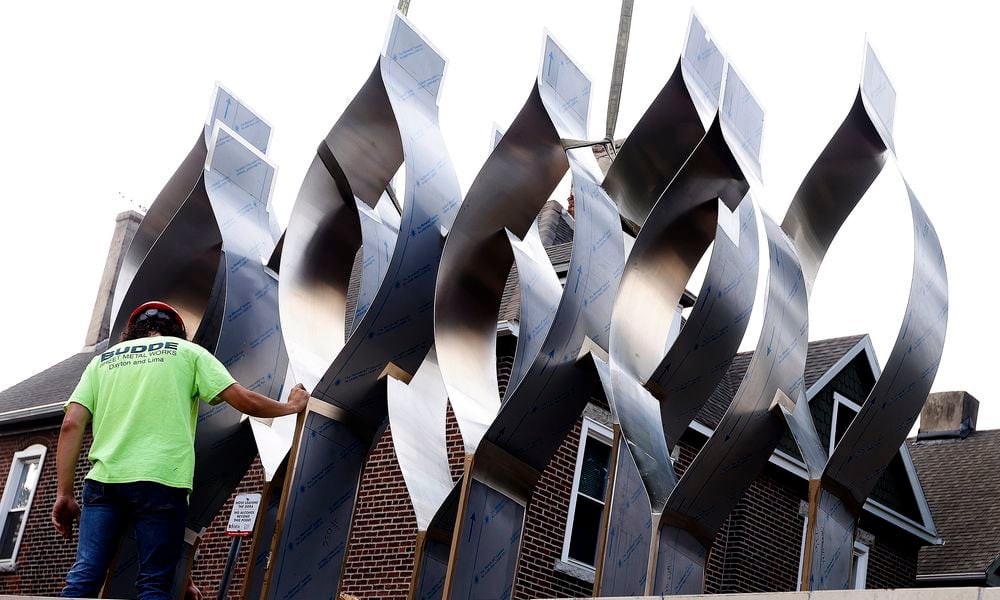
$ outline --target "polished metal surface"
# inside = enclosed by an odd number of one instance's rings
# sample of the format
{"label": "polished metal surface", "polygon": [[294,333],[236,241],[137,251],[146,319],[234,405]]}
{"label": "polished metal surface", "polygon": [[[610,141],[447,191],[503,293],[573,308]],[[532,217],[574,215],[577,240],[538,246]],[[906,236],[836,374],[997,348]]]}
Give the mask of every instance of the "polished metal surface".
{"label": "polished metal surface", "polygon": [[683,51],[669,79],[645,112],[620,149],[608,170],[603,186],[616,202],[623,221],[635,234],[643,224],[650,211],[668,184],[701,139],[717,110],[725,59],[696,14],[692,12]]}
{"label": "polished metal surface", "polygon": [[496,326],[501,297],[514,257],[508,233],[524,240],[539,211],[570,166],[560,139],[585,137],[591,83],[549,36],[544,40],[543,62],[537,79],[524,106],[487,159],[465,197],[463,207],[450,230],[441,259],[436,291],[434,332],[440,366],[467,453],[473,454],[499,411],[501,402],[496,373]]}
{"label": "polished metal surface", "polygon": [[[529,315],[522,312],[521,328],[525,344],[534,352],[528,368],[521,371],[519,379],[511,378],[503,404],[484,437],[536,470],[543,470],[593,394],[598,381],[577,364],[587,338],[600,348],[607,348],[612,304],[624,263],[624,241],[615,207],[599,185],[600,174],[593,152],[589,148],[568,151],[576,206],[573,250],[565,287],[560,291],[551,265],[539,244],[518,247],[515,253],[519,273],[530,273],[529,266],[541,265],[548,270],[550,286],[562,294],[553,315],[544,314],[542,319],[526,319]],[[528,296],[541,285],[532,285],[532,279],[526,276],[522,281],[522,307],[534,299]],[[533,338],[544,340],[536,345]]]}
{"label": "polished metal surface", "polygon": [[[809,546],[804,560],[802,589],[846,589],[849,585],[855,527],[864,503],[910,431],[929,392],[942,355],[948,312],[947,275],[941,245],[931,222],[904,178],[914,230],[914,259],[909,295],[899,333],[883,372],[828,459],[808,414],[808,403],[799,399],[794,409],[785,411],[812,478],[808,532]],[[808,287],[811,291],[824,257],[843,223],[887,164],[893,162],[892,130],[896,92],[870,46],[866,44],[862,83],[851,110],[799,187],[781,226],[793,240],[802,261]]]}
{"label": "polished metal surface", "polygon": [[[416,373],[432,345],[433,294],[443,235],[450,229],[462,199],[438,124],[438,95],[446,66],[444,59],[401,14],[394,15],[383,51],[373,72],[322,143],[298,195],[285,237],[280,268],[282,324],[293,372],[328,409],[308,409],[307,426],[290,458],[290,482],[283,496],[264,598],[311,597],[338,589],[358,479],[365,456],[386,426],[387,388],[396,386],[384,373],[406,380]],[[391,178],[402,164],[406,170],[406,186],[398,222],[381,198]],[[347,330],[347,290],[358,249],[362,249],[361,287],[357,310]],[[435,468],[438,454],[432,453],[407,465],[409,475]],[[395,407],[420,419],[425,408],[403,401]],[[312,491],[307,487],[319,474],[335,471],[339,474]],[[324,446],[312,438],[331,431],[333,447]],[[427,398],[440,408],[443,397]],[[311,537],[319,522],[323,535]]]}
{"label": "polished metal surface", "polygon": [[662,514],[653,592],[662,594],[701,593],[707,552],[716,534],[746,489],[763,469],[779,441],[783,430],[781,419],[775,415],[775,402],[783,396],[792,397],[801,394],[808,335],[807,301],[803,277],[792,244],[765,212],[763,216],[769,252],[769,270],[762,330],[746,375],[726,413],[671,494]]}
{"label": "polished metal surface", "polygon": [[[177,223],[171,221],[187,201],[203,171],[208,153],[208,145],[215,121],[222,122],[263,153],[267,152],[272,129],[268,123],[222,86],[217,84],[214,91],[210,110],[204,129],[181,164],[150,206],[134,236],[123,260],[113,299],[111,339],[117,339],[131,310],[122,310],[126,295],[143,263],[155,245],[164,245],[177,236],[168,234],[166,239],[161,239],[168,226],[172,232],[185,227],[190,219],[180,218]],[[189,328],[189,334],[193,334],[205,308],[197,304],[181,314]],[[186,242],[201,242],[201,235],[186,238]],[[211,236],[207,236],[208,243],[213,241]]]}
{"label": "polished metal surface", "polygon": [[447,395],[434,352],[433,346],[409,384],[392,377],[388,379],[387,399],[388,413],[396,456],[415,512],[418,531],[427,531],[432,519],[452,490],[453,484],[448,458],[446,436]]}
{"label": "polished metal surface", "polygon": [[[120,279],[115,298],[116,314],[111,334],[117,338],[133,306],[148,300],[161,299],[178,306],[195,341],[214,352],[241,384],[277,400],[284,382],[286,357],[278,323],[277,280],[264,266],[280,235],[269,204],[276,170],[262,150],[267,148],[272,128],[220,85],[215,92],[208,124],[196,144],[152,206],[123,262],[129,266]],[[224,403],[214,406],[200,405],[195,445],[196,467],[187,518],[187,527],[196,533],[207,527],[243,477],[258,451],[252,430],[239,412]],[[109,581],[109,593],[126,597],[134,594],[135,547],[125,544],[116,562],[118,576]],[[185,577],[188,564],[182,560],[178,579]]]}

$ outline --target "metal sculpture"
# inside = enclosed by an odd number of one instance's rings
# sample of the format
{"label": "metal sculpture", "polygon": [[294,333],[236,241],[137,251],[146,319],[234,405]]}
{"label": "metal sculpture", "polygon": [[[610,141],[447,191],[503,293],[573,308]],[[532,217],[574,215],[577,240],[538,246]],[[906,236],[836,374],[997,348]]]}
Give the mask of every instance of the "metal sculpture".
{"label": "metal sculpture", "polygon": [[[718,99],[725,60],[696,15],[692,14],[684,52],[673,74],[612,163],[605,185],[614,195],[628,224],[644,223],[631,252],[618,295],[612,327],[612,369],[606,370],[616,428],[609,505],[599,544],[595,595],[620,595],[645,593],[651,536],[656,530],[652,516],[660,514],[676,482],[669,456],[678,439],[722,378],[743,336],[754,298],[757,268],[757,231],[746,178],[740,165],[757,175],[756,148],[743,149],[745,139],[758,144],[762,112],[752,103],[745,123],[734,119],[733,100],[687,157],[682,141],[694,137],[709,114],[711,93]],[[714,239],[715,244],[698,302],[680,334],[678,306],[691,272]],[[733,75],[730,92],[743,86]],[[619,432],[625,432],[629,448],[624,447]],[[737,148],[735,156],[727,140]]]}
{"label": "metal sculpture", "polygon": [[[115,295],[111,337],[118,337],[133,305],[152,299],[163,299],[174,304],[182,314],[196,342],[213,351],[241,384],[278,400],[282,391],[287,361],[278,323],[276,278],[265,266],[280,234],[270,206],[275,169],[265,154],[272,128],[227,90],[217,85],[208,122],[191,151],[150,208],[126,254]],[[196,467],[187,518],[188,535],[176,581],[185,581],[198,539],[239,483],[258,452],[249,422],[237,411],[224,404],[200,407],[195,445]],[[122,546],[103,593],[115,597],[134,596],[134,579],[137,567],[134,542],[130,537]]]}
{"label": "metal sculpture", "polygon": [[[797,396],[795,405],[782,408],[810,475],[806,546],[802,569],[802,589],[846,589],[850,582],[855,527],[863,505],[915,422],[930,391],[943,351],[948,309],[947,275],[940,241],[924,210],[904,179],[913,222],[914,255],[911,285],[903,322],[885,368],[859,411],[830,455],[818,438],[805,396]],[[870,45],[866,44],[862,81],[851,110],[800,185],[782,224],[802,261],[807,293],[811,291],[824,257],[843,223],[894,155],[892,133],[896,93]]]}
{"label": "metal sculpture", "polygon": [[[757,270],[757,237],[747,173],[759,177],[758,155],[763,113],[735,72],[727,65],[719,115],[647,217],[629,259],[616,302],[611,349],[612,405],[627,443],[628,457],[618,457],[619,464],[633,460],[648,495],[650,515],[632,508],[612,544],[613,522],[607,536],[612,557],[605,557],[602,573],[614,593],[688,593],[701,591],[708,544],[743,491],[762,466],[758,457],[772,436],[762,437],[761,425],[777,389],[789,390],[795,383],[762,357],[751,364],[750,373],[720,425],[728,434],[712,437],[678,483],[668,453],[716,386],[736,352],[752,306]],[[781,329],[766,341],[791,354],[803,322],[793,320],[783,321],[790,290],[794,292],[794,260],[784,260],[784,270],[771,270],[764,328]],[[714,236],[715,244],[706,279],[689,322],[666,352],[673,310],[679,303],[688,277]],[[772,255],[781,253],[780,241],[764,219]],[[726,226],[728,210],[737,210],[736,226]],[[647,574],[645,578],[618,577],[618,571]],[[652,536],[648,557],[642,549],[648,531]],[[778,438],[762,453],[765,462]],[[721,469],[725,477],[705,477]],[[636,327],[653,319],[654,327]],[[740,460],[741,469],[726,468]]]}
{"label": "metal sculpture", "polygon": [[[384,430],[387,412],[386,377],[391,374],[408,382],[432,346],[432,300],[443,235],[450,228],[462,198],[438,125],[438,98],[446,61],[400,13],[393,17],[385,46],[370,77],[320,145],[297,198],[284,241],[280,267],[282,324],[293,370],[313,395],[291,453],[263,591],[263,598],[315,597],[339,586],[359,476],[368,451]],[[406,190],[398,226],[380,200],[391,178],[402,164],[406,169]],[[360,247],[363,254],[361,297],[348,329],[347,294],[352,265]]]}
{"label": "metal sculpture", "polygon": [[[606,346],[611,302],[624,259],[624,243],[613,204],[598,186],[599,172],[591,149],[566,150],[566,146],[585,138],[591,83],[551,36],[545,36],[541,69],[526,104],[494,149],[470,189],[445,246],[437,284],[435,334],[442,373],[465,446],[464,477],[432,520],[425,544],[419,551],[411,597],[477,598],[512,590],[526,507],[538,477],[589,398],[596,379],[588,374],[587,348]],[[576,226],[567,284],[563,290],[538,238],[535,216],[569,167],[576,204]],[[510,381],[502,399],[498,391],[496,369],[496,315],[511,264],[516,264],[521,294],[520,332]]]}

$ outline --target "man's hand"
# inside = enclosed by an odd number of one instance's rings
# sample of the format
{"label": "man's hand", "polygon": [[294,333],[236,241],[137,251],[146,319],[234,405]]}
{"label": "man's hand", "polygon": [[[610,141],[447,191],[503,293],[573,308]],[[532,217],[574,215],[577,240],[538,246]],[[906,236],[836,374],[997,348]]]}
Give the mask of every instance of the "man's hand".
{"label": "man's hand", "polygon": [[287,403],[294,409],[295,413],[300,413],[305,409],[308,403],[310,396],[309,392],[304,387],[301,383],[295,385],[290,392]]}
{"label": "man's hand", "polygon": [[65,538],[69,539],[72,536],[73,524],[80,516],[80,509],[75,499],[71,496],[67,496],[59,495],[56,500],[52,510],[51,521],[58,532]]}
{"label": "man's hand", "polygon": [[203,596],[200,590],[196,586],[193,581],[193,578],[189,577],[188,582],[185,591],[185,600],[203,600]]}
{"label": "man's hand", "polygon": [[309,394],[301,384],[294,386],[290,392],[288,402],[278,402],[254,391],[248,389],[235,382],[220,393],[219,397],[241,412],[250,416],[262,418],[268,418],[279,417],[302,412],[308,403]]}

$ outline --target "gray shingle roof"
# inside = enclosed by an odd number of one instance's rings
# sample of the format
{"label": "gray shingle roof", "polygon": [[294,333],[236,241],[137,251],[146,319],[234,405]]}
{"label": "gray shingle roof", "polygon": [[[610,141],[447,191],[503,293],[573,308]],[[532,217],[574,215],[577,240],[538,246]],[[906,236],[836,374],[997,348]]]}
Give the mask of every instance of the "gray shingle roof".
{"label": "gray shingle roof", "polygon": [[80,352],[0,392],[0,414],[12,411],[28,409],[67,400],[72,392],[89,361],[93,356],[93,352]]}
{"label": "gray shingle roof", "polygon": [[975,431],[964,440],[917,442],[912,439],[908,441],[910,452],[938,531],[945,541],[944,545],[924,547],[920,551],[918,561],[918,575],[932,575],[982,573],[1000,557],[1000,430]]}
{"label": "gray shingle roof", "polygon": [[544,246],[560,244],[572,241],[574,232],[574,223],[573,218],[561,204],[554,200],[548,200],[543,206],[537,217],[541,239]]}
{"label": "gray shingle roof", "polygon": [[[716,427],[733,399],[740,383],[745,375],[752,357],[753,352],[742,352],[735,357],[722,381],[698,415],[695,420],[713,429]],[[849,351],[857,345],[865,336],[861,334],[809,342],[805,370],[805,384],[807,389],[813,385]]]}

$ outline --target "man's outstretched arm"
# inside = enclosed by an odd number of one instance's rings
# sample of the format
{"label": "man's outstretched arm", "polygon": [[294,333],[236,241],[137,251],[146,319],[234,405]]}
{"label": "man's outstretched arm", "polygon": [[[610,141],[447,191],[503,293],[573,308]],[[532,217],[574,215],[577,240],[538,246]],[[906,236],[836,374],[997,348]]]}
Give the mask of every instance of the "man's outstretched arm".
{"label": "man's outstretched arm", "polygon": [[59,533],[68,539],[71,535],[74,521],[79,518],[80,510],[74,496],[74,484],[76,467],[86,427],[91,418],[91,412],[79,403],[71,402],[68,406],[61,426],[57,449],[57,496],[53,509],[51,519],[54,526]]}
{"label": "man's outstretched arm", "polygon": [[278,417],[298,413],[305,409],[310,395],[300,383],[294,386],[286,403],[278,402],[235,383],[222,391],[219,395],[223,400],[241,412],[250,416],[263,418]]}

